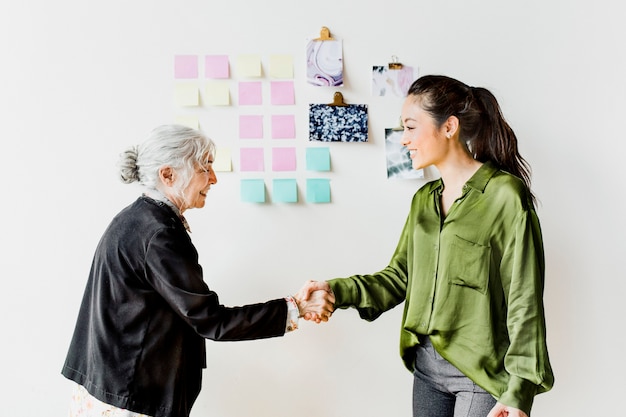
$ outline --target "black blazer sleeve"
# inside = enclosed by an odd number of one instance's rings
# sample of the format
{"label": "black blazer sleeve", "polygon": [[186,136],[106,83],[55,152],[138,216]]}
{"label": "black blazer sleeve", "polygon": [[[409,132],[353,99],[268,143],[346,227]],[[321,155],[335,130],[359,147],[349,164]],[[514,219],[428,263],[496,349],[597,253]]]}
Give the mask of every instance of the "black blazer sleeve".
{"label": "black blazer sleeve", "polygon": [[280,336],[285,333],[287,314],[287,305],[284,299],[277,299],[262,303],[252,304],[239,307],[227,307],[220,304],[217,294],[209,289],[203,278],[202,268],[198,263],[198,254],[185,229],[175,227],[161,229],[151,237],[146,247],[145,262],[146,279],[152,288],[156,290],[176,313],[200,335],[211,340],[222,341],[247,340]]}

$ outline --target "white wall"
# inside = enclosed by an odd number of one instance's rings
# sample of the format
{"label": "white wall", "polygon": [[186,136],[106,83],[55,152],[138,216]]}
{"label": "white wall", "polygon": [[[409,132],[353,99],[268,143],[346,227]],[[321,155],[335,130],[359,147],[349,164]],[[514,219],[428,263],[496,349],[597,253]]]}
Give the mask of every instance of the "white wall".
{"label": "white wall", "polygon": [[[550,353],[557,379],[554,390],[537,398],[533,416],[587,416],[613,413],[623,393],[624,251],[623,183],[625,63],[623,43],[626,33],[618,1],[471,1],[345,0],[309,4],[290,0],[240,1],[35,1],[0,3],[0,131],[3,165],[0,316],[2,335],[0,414],[10,416],[65,415],[71,386],[60,374],[95,244],[112,216],[135,197],[139,190],[116,181],[115,162],[120,151],[142,140],[152,127],[172,120],[174,113],[172,68],[173,54],[293,54],[295,66],[299,150],[307,146],[306,117],[308,103],[330,102],[334,89],[317,89],[304,83],[304,44],[324,26],[343,40],[346,86],[341,89],[347,101],[370,105],[370,144],[332,144],[332,205],[252,205],[239,203],[238,172],[221,174],[205,209],[188,212],[208,283],[229,306],[259,301],[295,292],[305,280],[372,272],[384,267],[394,248],[414,191],[424,183],[418,180],[395,182],[385,179],[383,128],[395,125],[401,102],[371,97],[369,69],[397,55],[402,62],[419,67],[420,73],[443,73],[494,91],[520,140],[521,151],[532,165],[547,254],[546,302]],[[302,324],[300,331],[275,340],[223,344],[208,342],[208,364],[203,391],[192,415],[233,416],[411,416],[411,378],[398,357],[399,307],[372,323],[362,322],[354,311],[339,311],[327,325]],[[214,118],[203,127],[218,143],[237,145],[237,125]]]}

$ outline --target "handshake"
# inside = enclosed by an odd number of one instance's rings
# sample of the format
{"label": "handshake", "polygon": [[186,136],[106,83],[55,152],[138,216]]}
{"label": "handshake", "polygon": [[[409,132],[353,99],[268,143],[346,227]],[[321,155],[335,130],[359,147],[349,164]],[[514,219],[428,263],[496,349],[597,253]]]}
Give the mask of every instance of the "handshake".
{"label": "handshake", "polygon": [[315,281],[310,280],[302,287],[294,297],[298,306],[300,317],[310,321],[315,321],[316,323],[327,322],[331,316],[335,308],[335,297],[330,287],[327,282]]}

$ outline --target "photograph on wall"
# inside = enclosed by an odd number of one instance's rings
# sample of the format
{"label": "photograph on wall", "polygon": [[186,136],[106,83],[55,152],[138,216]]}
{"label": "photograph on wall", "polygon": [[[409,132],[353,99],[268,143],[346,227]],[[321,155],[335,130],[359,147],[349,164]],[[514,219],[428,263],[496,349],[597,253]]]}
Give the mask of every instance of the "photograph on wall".
{"label": "photograph on wall", "polygon": [[368,109],[366,104],[353,104],[340,106],[325,104],[309,104],[309,141],[337,142],[368,142]]}
{"label": "photograph on wall", "polygon": [[307,45],[306,51],[307,61],[307,79],[308,83],[316,86],[343,86],[343,68],[342,45],[340,40],[332,39],[334,40],[310,40]]}
{"label": "photograph on wall", "polygon": [[416,79],[414,71],[412,67],[402,65],[400,68],[394,69],[391,68],[387,65],[383,66],[372,66],[372,95],[377,96],[383,96],[406,97],[408,91],[413,81]]}
{"label": "photograph on wall", "polygon": [[398,129],[388,128],[385,131],[385,146],[387,170],[387,178],[392,179],[416,179],[424,178],[424,173],[422,169],[416,170],[413,168],[408,149],[401,142],[403,131]]}

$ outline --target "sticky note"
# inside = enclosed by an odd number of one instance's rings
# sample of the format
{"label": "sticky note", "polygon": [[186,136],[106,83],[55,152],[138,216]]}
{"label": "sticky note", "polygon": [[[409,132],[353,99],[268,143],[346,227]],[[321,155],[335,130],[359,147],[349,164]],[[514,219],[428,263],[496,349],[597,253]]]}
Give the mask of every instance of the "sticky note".
{"label": "sticky note", "polygon": [[222,82],[217,81],[213,82],[208,82],[205,88],[205,102],[207,105],[218,106],[226,106],[230,105],[230,95],[229,86],[227,82]]}
{"label": "sticky note", "polygon": [[330,151],[328,147],[321,147],[317,148],[306,148],[306,169],[310,171],[330,171]]}
{"label": "sticky note", "polygon": [[245,77],[254,78],[262,76],[262,69],[261,60],[259,55],[249,54],[247,54],[237,56],[237,72],[241,77]]}
{"label": "sticky note", "polygon": [[229,70],[229,63],[227,55],[205,55],[205,78],[212,79],[226,79],[230,77]]}
{"label": "sticky note", "polygon": [[240,148],[240,167],[241,171],[264,171],[264,155],[263,148]]}
{"label": "sticky note", "polygon": [[175,101],[177,106],[185,107],[190,106],[199,106],[199,96],[198,85],[195,83],[186,83],[177,83],[175,86]]}
{"label": "sticky note", "polygon": [[290,81],[273,81],[270,83],[270,87],[271,105],[290,105],[295,104],[294,82]]}
{"label": "sticky note", "polygon": [[291,55],[270,55],[269,67],[270,77],[283,79],[288,78],[293,78],[293,59]]}
{"label": "sticky note", "polygon": [[238,101],[239,105],[262,105],[262,82],[239,82],[238,96],[239,100]]}
{"label": "sticky note", "polygon": [[259,203],[265,203],[265,187],[263,179],[242,179],[240,183],[240,193],[242,202]]}
{"label": "sticky note", "polygon": [[288,148],[272,148],[272,171],[296,171],[296,151],[295,147],[290,147]]}
{"label": "sticky note", "polygon": [[198,78],[198,57],[195,55],[176,55],[174,58],[174,77],[177,79],[193,79]]}
{"label": "sticky note", "polygon": [[271,132],[272,138],[276,139],[295,138],[295,115],[272,115],[271,120]]}
{"label": "sticky note", "polygon": [[232,163],[231,150],[228,148],[216,148],[215,158],[212,164],[214,171],[219,172],[228,172],[232,171]]}
{"label": "sticky note", "polygon": [[306,198],[308,202],[315,203],[330,203],[330,179],[306,179]]}
{"label": "sticky note", "polygon": [[239,115],[239,137],[242,139],[257,139],[263,137],[263,116],[259,115]]}
{"label": "sticky note", "polygon": [[272,184],[272,193],[273,191],[272,199],[274,202],[295,203],[298,201],[297,188],[297,184],[295,179],[273,179]]}

